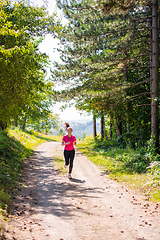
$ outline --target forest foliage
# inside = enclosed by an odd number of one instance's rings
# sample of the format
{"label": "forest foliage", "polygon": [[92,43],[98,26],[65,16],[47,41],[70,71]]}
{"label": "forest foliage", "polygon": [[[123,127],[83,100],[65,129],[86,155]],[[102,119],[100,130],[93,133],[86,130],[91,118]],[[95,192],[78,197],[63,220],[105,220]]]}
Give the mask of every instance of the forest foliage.
{"label": "forest foliage", "polygon": [[0,77],[0,127],[4,129],[11,124],[22,124],[24,129],[27,123],[34,124],[37,122],[43,126],[42,122],[47,119],[48,121],[53,120],[53,126],[57,120],[58,122],[57,115],[51,115],[51,107],[54,103],[53,88],[53,83],[47,77],[47,73],[50,63],[49,57],[45,53],[41,53],[39,49],[39,45],[47,34],[49,34],[55,37],[55,33],[60,31],[61,27],[61,24],[57,17],[56,12],[51,15],[50,16],[45,5],[41,7],[35,6],[28,1],[17,1],[0,0]]}

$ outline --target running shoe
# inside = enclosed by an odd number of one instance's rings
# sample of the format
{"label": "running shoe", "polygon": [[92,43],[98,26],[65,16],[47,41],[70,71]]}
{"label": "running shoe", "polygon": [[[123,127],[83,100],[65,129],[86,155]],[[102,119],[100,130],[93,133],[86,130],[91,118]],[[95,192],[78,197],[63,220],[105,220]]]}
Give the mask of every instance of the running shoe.
{"label": "running shoe", "polygon": [[70,179],[71,178],[71,174],[68,174],[68,178]]}

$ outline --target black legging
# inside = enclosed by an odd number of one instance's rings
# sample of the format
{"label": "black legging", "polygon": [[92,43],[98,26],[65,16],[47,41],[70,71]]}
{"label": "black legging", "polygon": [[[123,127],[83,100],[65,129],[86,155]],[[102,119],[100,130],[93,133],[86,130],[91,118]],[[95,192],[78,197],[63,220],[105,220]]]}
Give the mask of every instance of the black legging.
{"label": "black legging", "polygon": [[74,149],[70,151],[64,150],[65,165],[67,165],[68,166],[69,164],[69,174],[71,174],[73,168],[73,164],[75,153],[75,149]]}

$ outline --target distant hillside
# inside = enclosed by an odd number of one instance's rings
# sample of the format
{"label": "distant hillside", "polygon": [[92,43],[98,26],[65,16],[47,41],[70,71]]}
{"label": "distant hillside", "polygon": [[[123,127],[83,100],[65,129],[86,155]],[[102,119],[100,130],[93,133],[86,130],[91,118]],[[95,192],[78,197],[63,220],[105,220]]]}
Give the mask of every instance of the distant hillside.
{"label": "distant hillside", "polygon": [[[78,123],[80,122],[70,122],[70,125],[73,129],[73,135],[77,136],[75,137],[78,138],[78,136],[82,137],[84,132],[85,133],[86,133],[87,136],[93,134],[93,121],[89,121],[91,122]],[[100,132],[100,123],[97,123],[97,133]]]}
{"label": "distant hillside", "polygon": [[[86,133],[86,136],[93,134],[93,121],[85,122],[79,122],[75,121],[73,122],[69,122],[70,125],[73,129],[73,135],[76,136],[77,140],[80,135],[81,139],[83,137],[83,133]],[[97,128],[97,133],[100,133],[100,123],[98,120],[96,124]],[[59,132],[54,129],[52,129],[52,133],[53,135],[57,135],[58,133]],[[64,130],[64,125],[62,125],[62,129]]]}

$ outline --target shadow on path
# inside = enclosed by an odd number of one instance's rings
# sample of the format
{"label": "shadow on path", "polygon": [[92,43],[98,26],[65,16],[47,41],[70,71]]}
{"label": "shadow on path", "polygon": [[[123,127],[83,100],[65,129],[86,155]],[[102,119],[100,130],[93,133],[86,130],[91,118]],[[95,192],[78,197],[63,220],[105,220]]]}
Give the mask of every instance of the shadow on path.
{"label": "shadow on path", "polygon": [[83,180],[82,180],[74,178],[72,178],[68,179],[72,182],[81,183],[85,183],[87,181]]}
{"label": "shadow on path", "polygon": [[84,213],[83,209],[79,208],[76,208],[74,198],[77,202],[77,199],[92,198],[99,198],[95,197],[100,190],[96,188],[86,187],[85,184],[85,180],[78,179],[74,178],[68,179],[68,177],[60,176],[54,168],[53,162],[53,158],[45,156],[46,151],[35,151],[34,156],[27,163],[26,169],[27,173],[26,180],[26,188],[23,188],[20,193],[18,198],[19,206],[19,211],[24,208],[24,202],[29,205],[29,209],[30,214],[51,214],[63,218],[69,218],[78,213],[75,213],[81,211]]}

